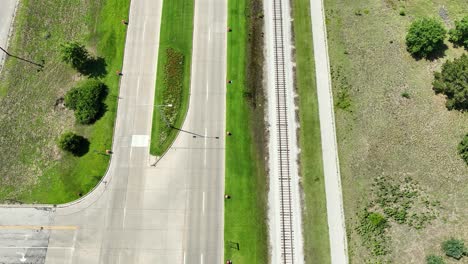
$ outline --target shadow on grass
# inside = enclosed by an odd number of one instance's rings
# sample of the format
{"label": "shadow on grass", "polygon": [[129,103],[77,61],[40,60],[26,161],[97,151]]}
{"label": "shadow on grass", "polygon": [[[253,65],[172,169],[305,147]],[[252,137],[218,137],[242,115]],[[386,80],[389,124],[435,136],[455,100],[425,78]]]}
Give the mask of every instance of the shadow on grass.
{"label": "shadow on grass", "polygon": [[80,73],[87,76],[94,78],[104,77],[107,73],[107,72],[106,68],[107,64],[104,59],[105,58],[99,57],[95,58],[89,58],[89,59],[85,64],[81,70],[80,68]]}
{"label": "shadow on grass", "polygon": [[83,156],[90,151],[89,150],[90,143],[88,139],[81,136],[78,137],[80,137],[80,141],[76,148],[76,149],[73,150],[72,154],[77,157],[79,157]]}
{"label": "shadow on grass", "polygon": [[429,54],[427,56],[423,56],[419,54],[412,54],[412,57],[416,60],[426,59],[426,60],[430,61],[434,61],[440,58],[441,58],[445,57],[446,53],[445,55],[446,50],[448,50],[448,46],[445,44],[443,44],[437,49],[433,51]]}

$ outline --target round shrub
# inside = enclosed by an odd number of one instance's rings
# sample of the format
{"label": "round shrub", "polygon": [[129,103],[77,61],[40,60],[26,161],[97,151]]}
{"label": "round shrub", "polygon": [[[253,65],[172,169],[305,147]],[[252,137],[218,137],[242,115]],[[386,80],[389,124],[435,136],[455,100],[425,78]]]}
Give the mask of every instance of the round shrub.
{"label": "round shrub", "polygon": [[461,142],[459,143],[458,148],[458,152],[461,156],[462,158],[466,163],[468,166],[468,134],[466,134]]}
{"label": "round shrub", "polygon": [[62,44],[61,47],[61,52],[62,60],[67,63],[77,70],[80,71],[84,70],[84,69],[90,58],[89,54],[84,45],[80,44],[77,42],[67,42],[69,43]]}
{"label": "round shrub", "polygon": [[107,93],[107,87],[101,82],[93,79],[89,79],[84,82],[73,88],[65,95],[65,106],[75,111],[75,116],[78,123],[85,124],[90,124],[96,121],[100,116],[103,112],[105,107],[103,101]]}
{"label": "round shrub", "polygon": [[67,132],[62,134],[60,138],[59,137],[58,146],[63,150],[69,152],[76,156],[80,156],[87,152],[87,148],[89,147],[89,141],[85,138],[72,132]]}
{"label": "round shrub", "polygon": [[441,22],[435,19],[431,18],[422,18],[414,21],[411,25],[406,36],[406,40],[407,50],[413,55],[417,57],[427,57],[431,55],[442,48],[444,39],[446,35],[446,31],[443,26]]}
{"label": "round shrub", "polygon": [[465,250],[464,243],[462,240],[460,240],[452,238],[444,242],[443,241],[442,248],[443,250],[447,256],[454,258],[458,260],[462,258],[463,255]]}
{"label": "round shrub", "polygon": [[468,49],[468,15],[467,15],[459,21],[455,21],[455,28],[450,30],[449,31],[449,40],[457,45],[464,46],[465,49]]}
{"label": "round shrub", "polygon": [[445,264],[445,262],[442,257],[433,255],[430,255],[426,257],[426,264]]}
{"label": "round shrub", "polygon": [[442,66],[441,72],[435,72],[434,75],[433,88],[436,93],[441,93],[447,96],[447,100],[446,105],[449,110],[455,109],[456,110],[464,111],[468,110],[468,56],[464,53],[460,58],[454,59],[452,63],[452,61],[446,61]]}

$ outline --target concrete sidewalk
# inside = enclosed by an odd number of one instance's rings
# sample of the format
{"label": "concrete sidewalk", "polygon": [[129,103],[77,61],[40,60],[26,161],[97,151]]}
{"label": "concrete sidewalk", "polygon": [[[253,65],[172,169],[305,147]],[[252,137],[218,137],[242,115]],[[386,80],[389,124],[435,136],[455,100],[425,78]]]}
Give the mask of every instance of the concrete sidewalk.
{"label": "concrete sidewalk", "polygon": [[331,256],[331,264],[348,264],[347,241],[343,205],[341,183],[335,127],[333,96],[332,90],[328,52],[325,18],[324,5],[322,0],[311,0],[310,5],[312,24],[313,41],[315,61],[318,99],[322,146],[322,151],[324,170],[326,196]]}

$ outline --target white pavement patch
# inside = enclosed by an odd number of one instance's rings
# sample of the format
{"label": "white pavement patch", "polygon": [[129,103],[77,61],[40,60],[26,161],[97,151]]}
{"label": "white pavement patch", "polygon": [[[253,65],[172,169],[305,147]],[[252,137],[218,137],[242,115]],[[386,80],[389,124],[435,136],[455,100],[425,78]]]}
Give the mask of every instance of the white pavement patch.
{"label": "white pavement patch", "polygon": [[148,147],[149,145],[149,135],[133,135],[132,138],[131,146],[134,147]]}
{"label": "white pavement patch", "polygon": [[315,61],[320,123],[325,183],[327,210],[331,256],[331,264],[348,264],[347,244],[341,185],[335,127],[333,103],[333,96],[331,84],[326,29],[323,2],[322,0],[311,0],[310,10],[311,10],[313,40]]}

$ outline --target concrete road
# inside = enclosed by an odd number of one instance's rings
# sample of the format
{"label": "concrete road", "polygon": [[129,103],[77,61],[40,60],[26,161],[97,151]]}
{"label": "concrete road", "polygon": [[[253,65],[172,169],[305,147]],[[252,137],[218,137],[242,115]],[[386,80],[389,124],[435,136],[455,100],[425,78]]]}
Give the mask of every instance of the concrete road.
{"label": "concrete road", "polygon": [[[222,263],[223,253],[223,218],[225,103],[226,21],[226,0],[195,0],[195,17],[190,107],[184,124],[178,137],[168,152],[154,167],[150,166],[149,143],[152,115],[162,0],[133,0],[131,6],[116,126],[114,134],[113,155],[109,169],[101,184],[89,195],[83,199],[57,208],[45,206],[43,210],[36,208],[4,208],[0,210],[0,241],[5,241],[0,247],[0,263],[87,263],[126,263]],[[17,217],[20,209],[26,217]]]}
{"label": "concrete road", "polygon": [[[6,49],[10,30],[13,19],[15,12],[16,6],[18,2],[18,0],[2,0],[0,3],[0,47]],[[5,57],[6,54],[4,52],[0,51],[0,71],[2,67]]]}
{"label": "concrete road", "polygon": [[333,97],[328,54],[327,39],[324,6],[322,0],[311,0],[311,12],[314,50],[318,98],[323,160],[328,220],[331,255],[331,264],[344,264],[348,263],[347,242],[343,204],[341,184],[335,126]]}

